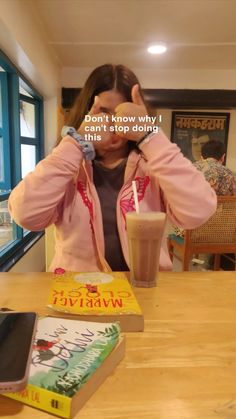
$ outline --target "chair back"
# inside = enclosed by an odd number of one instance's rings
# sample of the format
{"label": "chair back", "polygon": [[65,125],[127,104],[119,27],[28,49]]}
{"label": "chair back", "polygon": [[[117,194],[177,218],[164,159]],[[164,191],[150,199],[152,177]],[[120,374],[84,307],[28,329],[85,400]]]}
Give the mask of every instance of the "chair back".
{"label": "chair back", "polygon": [[207,244],[217,244],[222,245],[227,244],[231,244],[236,246],[236,196],[217,196],[217,210],[209,220],[204,224],[196,229],[187,231],[188,239],[191,244],[195,243],[200,244],[200,243]]}

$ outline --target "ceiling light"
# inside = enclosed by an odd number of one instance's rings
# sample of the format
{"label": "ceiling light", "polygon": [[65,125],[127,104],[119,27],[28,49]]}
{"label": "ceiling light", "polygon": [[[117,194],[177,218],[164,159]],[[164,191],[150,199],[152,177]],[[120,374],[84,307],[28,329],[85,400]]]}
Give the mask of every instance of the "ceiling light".
{"label": "ceiling light", "polygon": [[165,52],[166,52],[167,49],[165,45],[163,44],[152,44],[154,45],[150,45],[147,49],[150,54],[161,54]]}

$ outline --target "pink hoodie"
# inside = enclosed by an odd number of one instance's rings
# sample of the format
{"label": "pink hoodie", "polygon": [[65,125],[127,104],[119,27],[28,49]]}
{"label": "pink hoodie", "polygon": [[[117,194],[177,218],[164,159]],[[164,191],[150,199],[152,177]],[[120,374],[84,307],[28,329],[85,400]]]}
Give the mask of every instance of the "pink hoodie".
{"label": "pink hoodie", "polygon": [[[40,162],[32,173],[28,174],[16,187],[12,192],[9,199],[9,210],[16,223],[31,231],[42,230],[54,223],[56,227],[56,244],[55,255],[50,268],[52,271],[58,267],[73,271],[106,271],[111,270],[104,257],[104,239],[101,209],[99,199],[93,181],[92,162],[85,162],[78,143],[71,136],[66,136],[50,155]],[[128,159],[125,174],[124,184],[118,195],[117,206],[117,223],[122,248],[127,264],[129,265],[125,218],[126,212],[134,210],[134,201],[132,189],[132,180],[136,180],[140,210],[144,212],[151,211],[159,211],[166,212],[170,222],[186,229],[194,228],[205,222],[216,211],[216,197],[215,193],[203,176],[181,152],[175,144],[171,143],[162,131],[154,134],[148,143],[143,143],[140,147],[143,153],[131,152]],[[163,238],[160,260],[160,270],[168,270],[172,268],[165,240]]]}

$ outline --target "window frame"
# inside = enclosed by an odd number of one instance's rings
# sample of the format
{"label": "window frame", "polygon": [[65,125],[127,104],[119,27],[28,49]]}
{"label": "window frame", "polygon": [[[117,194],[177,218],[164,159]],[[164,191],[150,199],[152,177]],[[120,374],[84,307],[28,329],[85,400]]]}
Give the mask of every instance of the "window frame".
{"label": "window frame", "polygon": [[[32,86],[2,51],[0,51],[0,66],[4,69],[0,73],[4,74],[1,78],[1,86],[4,85],[2,97],[4,93],[4,100],[2,100],[3,128],[0,128],[0,134],[4,134],[4,177],[5,182],[1,183],[0,202],[4,201],[8,199],[11,191],[21,180],[21,144],[27,144],[36,146],[35,155],[36,165],[44,156],[44,136],[43,113],[43,97]],[[20,227],[13,222],[14,239],[3,247],[0,252],[0,271],[5,271],[10,269],[29,249],[45,232],[26,232]],[[21,136],[20,125],[20,100],[31,103],[35,106],[35,138]],[[32,96],[30,97],[20,93],[20,85]]]}
{"label": "window frame", "polygon": [[7,139],[6,143],[3,142],[3,176],[4,180],[2,182],[0,179],[0,190],[10,190],[11,184],[10,161],[10,153],[9,130],[9,114],[8,112],[9,108],[7,90],[7,73],[1,71],[0,74],[1,91],[0,89],[2,108],[2,127],[0,127],[0,136]]}

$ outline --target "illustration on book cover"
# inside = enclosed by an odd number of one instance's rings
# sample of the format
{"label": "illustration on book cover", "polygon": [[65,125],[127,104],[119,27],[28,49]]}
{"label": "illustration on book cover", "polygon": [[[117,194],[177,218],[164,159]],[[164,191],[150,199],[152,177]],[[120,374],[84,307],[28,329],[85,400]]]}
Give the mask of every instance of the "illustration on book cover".
{"label": "illustration on book cover", "polygon": [[[118,325],[114,324],[101,325],[96,323],[78,322],[78,328],[77,330],[74,323],[70,328],[70,320],[51,318],[45,318],[40,320],[40,327],[42,331],[37,333],[37,339],[34,344],[29,383],[51,391],[71,397],[73,396],[99,366],[108,355],[117,343],[120,331]],[[44,332],[44,325],[46,326]]]}
{"label": "illustration on book cover", "polygon": [[[30,375],[26,389],[16,393],[5,393],[6,396],[49,411],[56,412],[54,408],[58,409],[58,400],[63,402],[62,410],[66,412],[64,417],[69,417],[69,402],[72,398],[83,386],[90,378],[96,370],[100,367],[116,346],[120,338],[120,328],[118,323],[101,323],[80,321],[50,317],[45,317],[38,320],[38,328],[33,348],[30,370]],[[52,403],[52,400],[56,403],[55,407]],[[55,392],[58,397],[55,397]]]}

